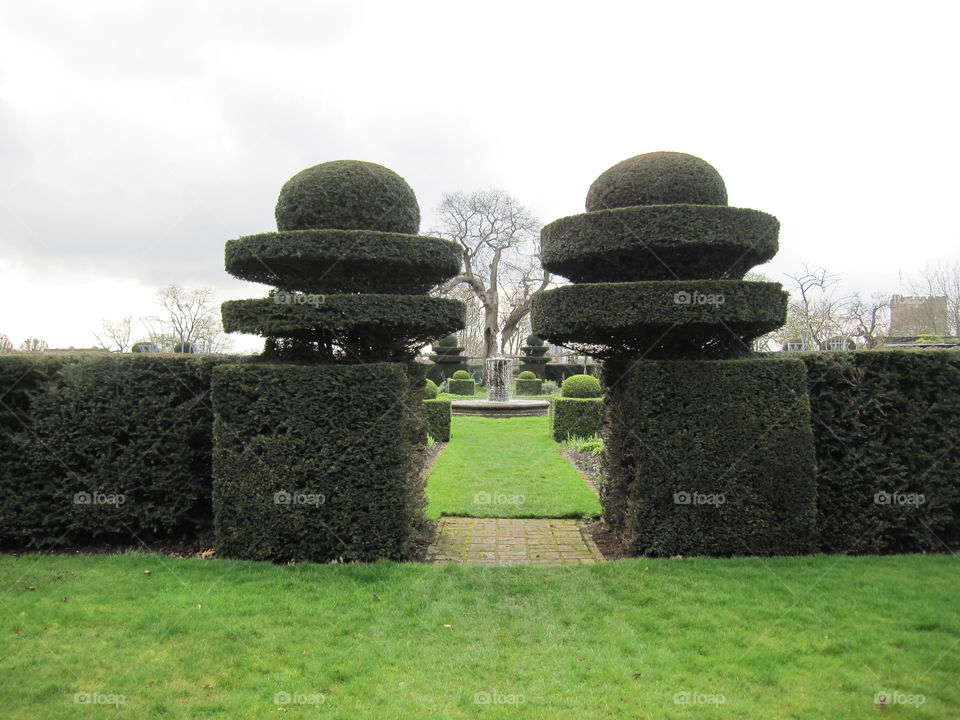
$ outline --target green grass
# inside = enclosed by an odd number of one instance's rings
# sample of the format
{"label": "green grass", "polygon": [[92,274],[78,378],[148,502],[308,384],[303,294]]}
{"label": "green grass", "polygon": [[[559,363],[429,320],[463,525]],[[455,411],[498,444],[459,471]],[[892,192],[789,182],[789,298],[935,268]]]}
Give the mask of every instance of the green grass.
{"label": "green grass", "polygon": [[601,510],[598,499],[579,473],[560,453],[560,446],[549,436],[549,423],[547,417],[511,418],[490,418],[454,416],[452,420],[451,440],[434,466],[427,483],[428,516],[453,515],[484,517],[588,517],[600,514]]}
{"label": "green grass", "polygon": [[[431,566],[412,564],[289,566],[131,554],[120,556],[0,557],[0,706],[6,719],[129,718],[426,718],[680,718],[853,720],[878,717],[873,698],[881,690],[925,697],[922,706],[888,705],[882,717],[943,720],[960,716],[960,618],[957,611],[958,559],[949,556],[839,557],[656,560],[640,559],[573,568]],[[75,692],[123,696],[120,708],[74,704]],[[678,692],[723,697],[722,705],[676,705]],[[289,704],[281,715],[273,698],[283,692],[318,701],[318,705]],[[476,704],[493,693],[515,704]]]}

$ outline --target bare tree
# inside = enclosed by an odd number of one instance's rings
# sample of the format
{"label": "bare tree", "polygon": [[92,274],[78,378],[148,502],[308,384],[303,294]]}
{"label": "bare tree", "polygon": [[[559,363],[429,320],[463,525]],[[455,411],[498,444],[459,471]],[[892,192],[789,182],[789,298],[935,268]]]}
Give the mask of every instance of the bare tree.
{"label": "bare tree", "polygon": [[15,351],[14,345],[7,335],[0,333],[0,354],[4,354],[11,353]]}
{"label": "bare tree", "polygon": [[212,289],[206,288],[187,290],[176,284],[171,284],[157,292],[157,296],[161,309],[160,315],[143,319],[150,341],[156,344],[161,350],[168,351],[179,345],[195,346],[198,352],[210,353],[225,351],[228,346],[228,339],[223,332],[217,307],[213,305]]}
{"label": "bare tree", "polygon": [[847,319],[843,311],[845,299],[837,297],[835,291],[839,281],[838,277],[829,273],[823,268],[810,269],[805,265],[802,273],[786,277],[792,281],[792,285],[787,288],[791,293],[786,324],[776,332],[776,336],[784,343],[798,341],[809,350],[825,350],[830,339],[846,334]]}
{"label": "bare tree", "polygon": [[107,321],[103,321],[100,333],[93,333],[97,341],[98,346],[106,350],[124,353],[130,348],[130,342],[132,331],[132,317],[128,315],[115,323]]}
{"label": "bare tree", "polygon": [[879,346],[885,336],[889,321],[889,314],[890,304],[888,295],[874,294],[868,299],[864,299],[858,292],[845,301],[844,312],[848,321],[848,332],[851,336],[860,338],[866,348],[871,349]]}
{"label": "bare tree", "polygon": [[947,297],[947,306],[949,333],[955,336],[960,336],[960,260],[955,259],[928,263],[919,273],[919,279],[908,279],[910,290],[914,295],[939,296]]}
{"label": "bare tree", "polygon": [[20,352],[42,352],[48,350],[48,345],[47,341],[41,339],[34,338],[30,339],[27,339],[22,342],[19,349]]}
{"label": "bare tree", "polygon": [[459,288],[467,287],[483,312],[482,355],[485,359],[505,350],[529,313],[531,298],[550,284],[552,276],[541,267],[539,259],[539,221],[517,200],[501,190],[486,190],[467,195],[461,192],[445,195],[438,210],[439,226],[431,231],[435,235],[456,241],[462,248],[462,268],[460,274],[441,286],[440,294],[449,295]]}

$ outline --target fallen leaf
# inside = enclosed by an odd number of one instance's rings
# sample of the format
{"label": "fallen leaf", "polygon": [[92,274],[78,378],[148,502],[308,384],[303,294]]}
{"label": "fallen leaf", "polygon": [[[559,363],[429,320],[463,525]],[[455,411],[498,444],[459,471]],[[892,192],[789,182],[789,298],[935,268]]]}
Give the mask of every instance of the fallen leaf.
{"label": "fallen leaf", "polygon": [[16,627],[13,629],[13,633],[16,635],[18,635],[22,633],[22,628],[20,627]]}
{"label": "fallen leaf", "polygon": [[25,588],[29,591],[35,591],[36,589],[36,587],[31,585],[29,586],[28,586]]}
{"label": "fallen leaf", "polygon": [[452,625],[448,624],[444,624],[443,627],[446,628],[452,628]]}
{"label": "fallen leaf", "polygon": [[147,575],[151,574],[151,571],[149,570],[145,570],[144,569],[143,574]]}
{"label": "fallen leaf", "polygon": [[630,676],[633,680],[637,680],[641,678],[641,673],[634,673]]}

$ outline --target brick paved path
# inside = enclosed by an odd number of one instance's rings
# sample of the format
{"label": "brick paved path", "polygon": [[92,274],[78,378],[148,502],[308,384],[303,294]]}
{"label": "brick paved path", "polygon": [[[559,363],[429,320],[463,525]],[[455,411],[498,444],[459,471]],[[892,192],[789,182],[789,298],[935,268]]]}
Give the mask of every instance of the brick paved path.
{"label": "brick paved path", "polygon": [[581,521],[570,519],[523,519],[443,517],[439,520],[435,542],[428,548],[427,557],[429,562],[455,562],[471,565],[543,565],[548,566],[589,564],[603,561],[603,557]]}

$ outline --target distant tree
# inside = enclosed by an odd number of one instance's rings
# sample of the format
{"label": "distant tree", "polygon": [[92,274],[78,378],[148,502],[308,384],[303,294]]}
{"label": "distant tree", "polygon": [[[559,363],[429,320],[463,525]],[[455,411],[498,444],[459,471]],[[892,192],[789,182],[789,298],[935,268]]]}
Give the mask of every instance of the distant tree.
{"label": "distant tree", "polygon": [[48,345],[47,341],[41,339],[34,338],[30,339],[27,339],[22,342],[19,349],[22,352],[42,352],[48,349]]}
{"label": "distant tree", "polygon": [[507,348],[513,337],[521,332],[523,321],[529,315],[531,298],[550,284],[552,276],[542,268],[539,259],[539,222],[517,199],[500,190],[486,190],[467,195],[461,192],[445,194],[437,211],[439,222],[432,234],[456,241],[462,249],[462,272],[440,287],[441,294],[457,297],[467,288],[482,317],[482,358],[490,357]]}
{"label": "distant tree", "polygon": [[15,351],[14,345],[7,335],[0,333],[0,354],[11,353]]}
{"label": "distant tree", "polygon": [[176,284],[170,284],[156,293],[161,310],[159,315],[142,319],[147,329],[149,341],[155,343],[162,351],[169,352],[180,346],[194,346],[197,352],[206,353],[221,352],[228,348],[228,339],[222,329],[219,314],[219,307],[213,304],[212,290],[205,288],[187,290]]}
{"label": "distant tree", "polygon": [[886,335],[889,322],[889,316],[890,304],[888,295],[874,294],[868,299],[864,299],[859,293],[855,293],[844,303],[844,313],[848,321],[847,331],[850,336],[859,338],[863,343],[864,347],[871,349],[879,346]]}
{"label": "distant tree", "polygon": [[127,351],[130,346],[132,317],[128,315],[115,323],[104,320],[100,334],[94,333],[98,346],[106,350],[114,351],[123,353]]}
{"label": "distant tree", "polygon": [[821,267],[812,270],[804,264],[803,273],[785,276],[792,282],[786,287],[790,294],[786,324],[773,334],[781,343],[800,342],[809,350],[827,350],[830,339],[846,335],[848,321],[843,309],[847,300],[836,295],[839,278]]}

